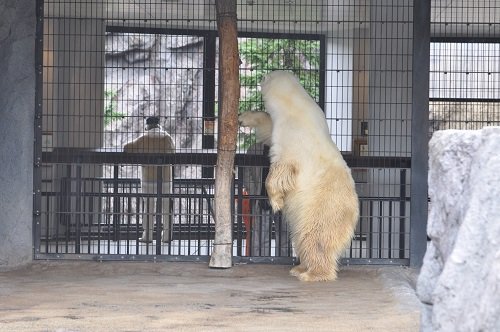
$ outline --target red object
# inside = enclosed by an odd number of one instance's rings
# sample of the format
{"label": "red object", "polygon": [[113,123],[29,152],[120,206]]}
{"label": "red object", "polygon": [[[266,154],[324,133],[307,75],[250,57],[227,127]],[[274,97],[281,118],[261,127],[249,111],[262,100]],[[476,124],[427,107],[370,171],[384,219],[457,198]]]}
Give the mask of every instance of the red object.
{"label": "red object", "polygon": [[250,249],[251,231],[252,221],[251,208],[250,199],[244,197],[248,196],[248,192],[245,190],[243,190],[242,207],[242,216],[246,232],[246,247],[245,254],[246,256],[250,256]]}

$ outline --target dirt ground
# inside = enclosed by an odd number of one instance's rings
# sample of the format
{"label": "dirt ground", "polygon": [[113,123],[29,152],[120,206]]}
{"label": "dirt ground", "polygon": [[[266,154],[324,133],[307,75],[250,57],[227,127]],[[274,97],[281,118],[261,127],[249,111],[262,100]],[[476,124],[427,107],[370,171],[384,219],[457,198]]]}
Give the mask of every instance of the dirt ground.
{"label": "dirt ground", "polygon": [[227,270],[209,269],[206,263],[72,262],[37,262],[17,270],[0,272],[0,331],[240,331],[418,331],[420,307],[414,292],[416,270],[400,267],[343,267],[339,274],[339,278],[336,282],[308,283],[300,282],[288,275],[289,266],[263,265],[239,265]]}

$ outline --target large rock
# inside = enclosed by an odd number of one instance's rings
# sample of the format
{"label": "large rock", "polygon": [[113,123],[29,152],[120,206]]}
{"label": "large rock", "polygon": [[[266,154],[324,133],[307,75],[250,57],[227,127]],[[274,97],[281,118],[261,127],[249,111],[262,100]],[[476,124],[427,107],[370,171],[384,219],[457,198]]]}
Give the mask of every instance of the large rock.
{"label": "large rock", "polygon": [[477,131],[439,131],[435,133],[430,143],[429,193],[431,201],[428,225],[428,234],[431,239],[417,285],[418,295],[423,304],[422,331],[500,331],[500,137],[500,127],[490,127]]}

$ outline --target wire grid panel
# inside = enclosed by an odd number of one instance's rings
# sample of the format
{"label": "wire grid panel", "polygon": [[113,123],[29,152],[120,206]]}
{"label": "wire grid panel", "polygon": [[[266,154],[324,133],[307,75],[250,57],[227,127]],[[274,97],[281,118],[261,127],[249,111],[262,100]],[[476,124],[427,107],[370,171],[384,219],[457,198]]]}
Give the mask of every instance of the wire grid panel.
{"label": "wire grid panel", "polygon": [[[42,157],[42,192],[40,236],[36,241],[38,257],[56,255],[104,255],[129,258],[157,256],[205,257],[211,254],[213,234],[213,179],[218,128],[218,42],[214,4],[206,1],[99,1],[77,2],[66,0],[46,0],[43,9],[43,81],[40,87],[43,97],[42,132],[38,152]],[[411,124],[412,22],[413,2],[380,0],[372,2],[278,1],[238,1],[238,15],[241,91],[240,111],[264,110],[258,84],[265,74],[274,70],[293,71],[309,93],[324,110],[332,137],[352,168],[361,204],[361,218],[351,246],[344,255],[348,260],[397,259],[404,263],[409,257]],[[234,254],[239,257],[285,258],[294,260],[293,246],[289,241],[283,216],[270,213],[262,186],[269,161],[251,130],[241,129],[238,140],[234,194]]]}
{"label": "wire grid panel", "polygon": [[500,42],[489,39],[473,39],[440,37],[435,39],[431,44],[430,81],[430,135],[437,130],[448,129],[480,129],[486,126],[500,126]]}
{"label": "wire grid panel", "polygon": [[500,4],[495,1],[465,1],[447,4],[441,1],[436,1],[432,9],[431,34],[431,63],[430,91],[431,105],[434,110],[430,115],[432,121],[437,113],[438,122],[441,117],[451,118],[448,125],[444,124],[439,128],[439,124],[433,123],[435,129],[478,129],[482,124],[488,125],[498,121],[498,103],[500,99],[499,88],[500,76],[499,58],[500,16]]}

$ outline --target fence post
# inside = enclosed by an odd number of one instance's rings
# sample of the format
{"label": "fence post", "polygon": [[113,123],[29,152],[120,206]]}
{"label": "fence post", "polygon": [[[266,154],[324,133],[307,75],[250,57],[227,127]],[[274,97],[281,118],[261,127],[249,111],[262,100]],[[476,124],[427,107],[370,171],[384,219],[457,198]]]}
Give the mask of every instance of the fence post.
{"label": "fence post", "polygon": [[429,78],[430,44],[430,0],[414,1],[413,18],[413,28],[412,89],[413,93],[412,100],[412,126],[411,188],[410,239],[410,267],[421,267],[426,249],[426,237],[428,202],[428,187],[427,183],[428,163],[429,102]]}
{"label": "fence post", "polygon": [[219,96],[220,104],[219,114],[218,151],[215,179],[215,232],[214,247],[210,261],[209,266],[215,268],[228,268],[232,266],[232,227],[231,200],[233,188],[233,172],[238,124],[239,89],[239,64],[236,17],[236,0],[216,0],[217,22],[220,42],[219,46],[220,90]]}

